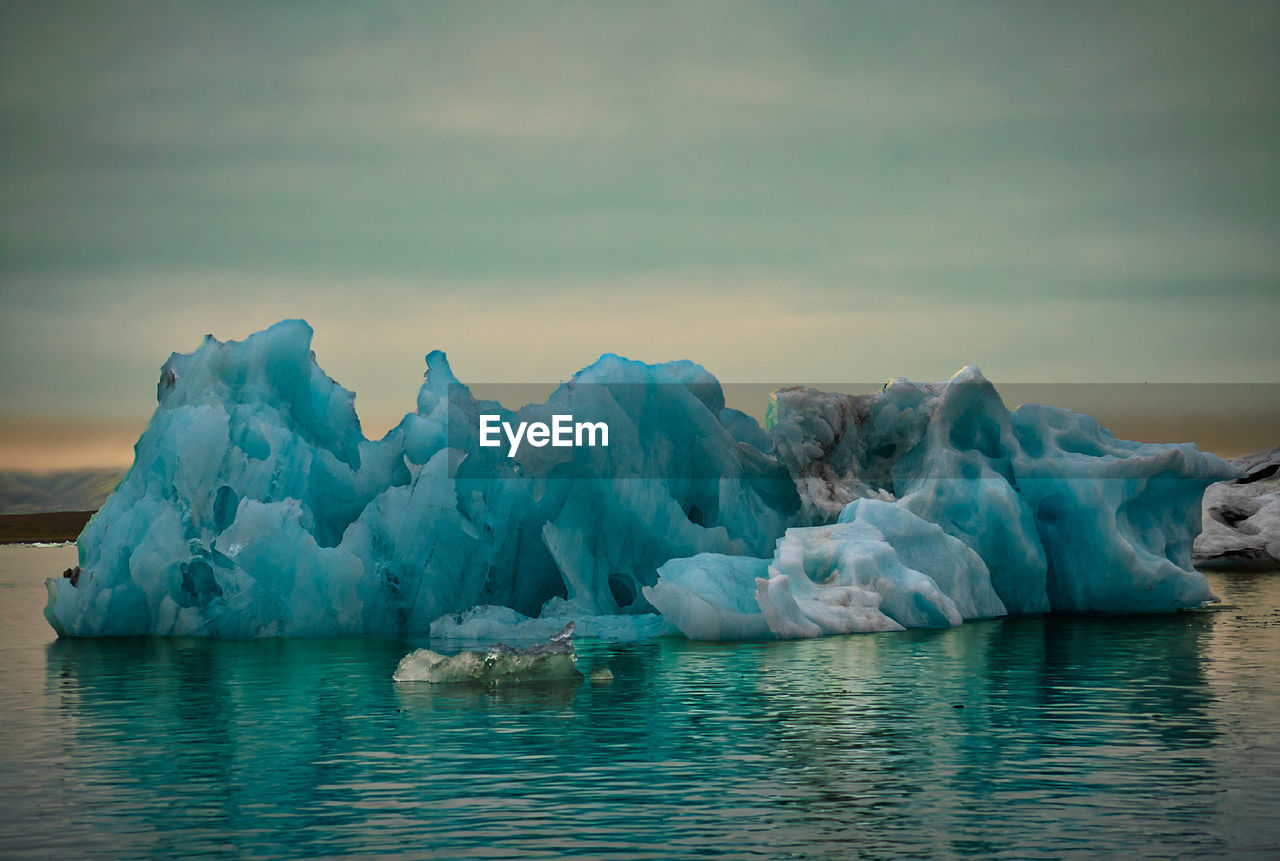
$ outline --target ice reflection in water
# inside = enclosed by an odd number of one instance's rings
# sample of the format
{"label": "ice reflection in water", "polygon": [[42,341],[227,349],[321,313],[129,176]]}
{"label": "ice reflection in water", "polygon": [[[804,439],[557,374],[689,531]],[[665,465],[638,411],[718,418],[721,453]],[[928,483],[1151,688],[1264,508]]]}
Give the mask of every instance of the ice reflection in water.
{"label": "ice reflection in water", "polygon": [[[208,856],[401,853],[457,856],[780,857],[916,856],[927,853],[1057,857],[1073,851],[1145,856],[1251,850],[1267,856],[1280,848],[1270,811],[1280,802],[1280,753],[1271,725],[1280,707],[1280,577],[1213,575],[1227,606],[1210,612],[1159,617],[1026,619],[966,624],[960,628],[757,645],[698,644],[673,639],[625,645],[579,643],[579,669],[609,666],[613,684],[485,689],[394,684],[390,676],[409,645],[391,641],[259,641],[140,640],[55,642],[9,615],[21,601],[0,604],[5,659],[1,851],[40,855],[201,853]],[[6,573],[6,598],[21,591]]]}

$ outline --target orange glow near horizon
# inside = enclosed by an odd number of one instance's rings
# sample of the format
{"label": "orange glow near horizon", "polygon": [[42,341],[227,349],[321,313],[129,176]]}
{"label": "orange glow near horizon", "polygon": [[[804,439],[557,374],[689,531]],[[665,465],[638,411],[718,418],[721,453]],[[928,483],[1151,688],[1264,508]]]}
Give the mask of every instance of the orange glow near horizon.
{"label": "orange glow near horizon", "polygon": [[[1280,403],[1236,404],[1226,412],[1185,410],[1178,412],[1149,409],[1150,404],[1131,404],[1126,407],[1099,400],[1089,403],[1059,403],[1069,408],[1090,413],[1119,438],[1161,443],[1193,442],[1201,449],[1229,458],[1275,447],[1280,443],[1276,430],[1280,425]],[[89,468],[128,468],[133,462],[133,446],[147,425],[145,420],[62,419],[45,417],[0,422],[0,469],[43,473]],[[773,386],[725,386],[727,404],[763,419],[764,402],[753,408],[757,393]],[[375,415],[363,422],[364,435],[371,439],[380,438],[399,421],[399,416]],[[478,396],[494,396],[505,403],[502,386],[476,387]],[[1010,400],[1011,409],[1023,401]]]}
{"label": "orange glow near horizon", "polygon": [[0,469],[42,473],[87,468],[127,468],[134,462],[133,446],[146,426],[146,421],[104,420],[78,420],[41,418],[22,421],[12,420],[0,424]]}

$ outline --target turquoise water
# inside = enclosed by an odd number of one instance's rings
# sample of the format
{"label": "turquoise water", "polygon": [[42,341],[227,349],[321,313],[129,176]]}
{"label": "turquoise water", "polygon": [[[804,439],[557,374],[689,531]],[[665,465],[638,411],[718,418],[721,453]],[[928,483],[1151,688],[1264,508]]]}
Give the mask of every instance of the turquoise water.
{"label": "turquoise water", "polygon": [[44,577],[74,563],[73,548],[0,547],[0,854],[39,857],[391,855],[399,857],[918,857],[922,855],[1057,857],[1078,852],[1153,857],[1236,854],[1272,858],[1280,849],[1280,574],[1215,574],[1210,578],[1225,603],[1210,611],[1155,617],[1025,619],[972,623],[954,630],[867,635],[777,644],[697,644],[675,639],[622,645],[580,643],[580,668],[611,667],[614,683],[489,692],[392,683],[391,673],[409,645],[393,641],[56,640],[41,616]]}

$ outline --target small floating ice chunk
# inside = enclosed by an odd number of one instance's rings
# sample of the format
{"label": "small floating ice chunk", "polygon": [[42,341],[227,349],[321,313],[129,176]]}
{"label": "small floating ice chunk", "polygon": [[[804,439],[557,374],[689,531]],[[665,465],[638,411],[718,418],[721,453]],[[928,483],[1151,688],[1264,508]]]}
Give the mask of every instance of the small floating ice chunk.
{"label": "small floating ice chunk", "polygon": [[572,641],[574,625],[570,624],[546,641],[520,650],[500,643],[484,651],[465,651],[453,656],[446,656],[427,649],[416,650],[403,658],[393,676],[395,681],[424,681],[435,684],[468,684],[491,685],[525,683],[578,682],[583,677],[576,667],[576,656]]}
{"label": "small floating ice chunk", "polygon": [[575,636],[612,641],[634,641],[672,633],[671,627],[662,616],[655,614],[590,615],[575,612],[577,608],[560,599],[553,599],[544,606],[542,614],[536,617],[528,617],[508,607],[481,605],[459,613],[442,616],[431,624],[429,632],[432,639],[467,641],[474,646],[500,641],[519,643],[543,640],[565,627],[566,623],[574,623]]}

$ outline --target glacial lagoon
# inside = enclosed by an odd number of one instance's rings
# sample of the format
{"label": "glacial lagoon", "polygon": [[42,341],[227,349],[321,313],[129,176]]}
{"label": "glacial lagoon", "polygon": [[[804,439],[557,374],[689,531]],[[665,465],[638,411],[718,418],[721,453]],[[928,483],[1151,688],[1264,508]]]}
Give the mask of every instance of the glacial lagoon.
{"label": "glacial lagoon", "polygon": [[191,856],[217,858],[343,855],[412,857],[823,858],[954,856],[1048,858],[1066,855],[1264,857],[1280,854],[1280,731],[1280,574],[1213,572],[1208,579],[1223,602],[1201,611],[1137,616],[1039,616],[971,622],[958,627],[766,643],[701,643],[668,637],[623,644],[578,641],[579,669],[610,668],[613,682],[481,689],[392,682],[398,660],[425,640],[357,639],[235,641],[173,638],[57,639],[42,616],[45,578],[75,563],[75,548],[0,547],[0,855],[34,858]]}

